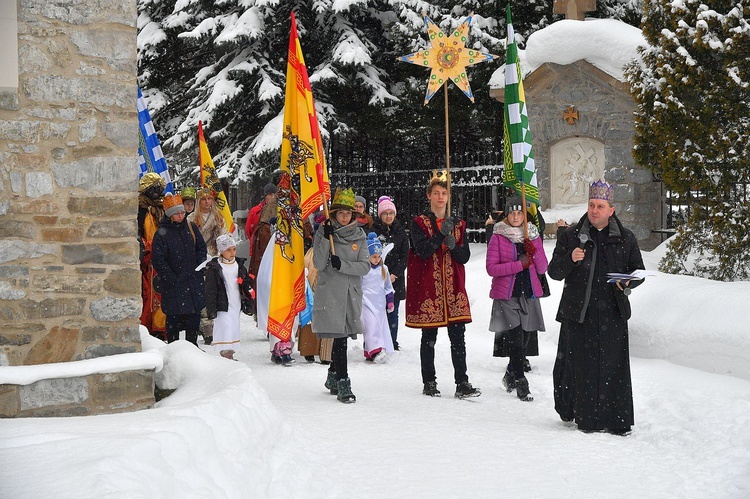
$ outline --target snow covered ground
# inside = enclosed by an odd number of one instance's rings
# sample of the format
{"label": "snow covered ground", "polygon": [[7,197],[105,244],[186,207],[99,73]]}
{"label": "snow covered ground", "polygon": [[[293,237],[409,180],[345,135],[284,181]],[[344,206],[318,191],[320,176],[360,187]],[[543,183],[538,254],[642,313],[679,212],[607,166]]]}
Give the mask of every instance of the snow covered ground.
{"label": "snow covered ground", "polygon": [[[484,390],[481,398],[454,400],[449,345],[444,330],[439,334],[436,361],[441,399],[421,396],[418,331],[402,328],[399,338],[402,349],[380,365],[363,362],[361,342],[350,342],[349,367],[356,404],[342,405],[323,388],[327,366],[299,361],[289,368],[271,364],[266,339],[249,318],[243,316],[243,350],[235,363],[200,351],[184,341],[167,346],[147,336],[143,349],[153,348],[165,358],[158,384],[178,390],[152,409],[135,413],[79,418],[0,420],[0,498],[74,498],[423,497],[676,497],[750,498],[750,282],[720,283],[688,277],[659,274],[632,292],[633,318],[630,322],[635,425],[629,437],[580,433],[572,424],[561,422],[553,408],[551,375],[559,327],[554,320],[562,284],[551,280],[552,296],[542,301],[548,331],[540,334],[540,356],[531,358],[533,370],[528,377],[535,402],[523,403],[500,387],[506,359],[492,358],[493,334],[487,330],[491,305],[482,245],[473,245],[467,272],[474,322],[466,328],[470,382]],[[644,254],[647,268],[655,270],[661,250]],[[545,246],[549,255],[555,242],[548,241]]]}

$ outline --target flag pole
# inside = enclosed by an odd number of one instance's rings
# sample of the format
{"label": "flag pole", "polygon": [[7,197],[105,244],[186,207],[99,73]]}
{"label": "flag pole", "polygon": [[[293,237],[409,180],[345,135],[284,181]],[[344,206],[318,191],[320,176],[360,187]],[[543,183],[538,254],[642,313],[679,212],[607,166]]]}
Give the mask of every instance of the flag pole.
{"label": "flag pole", "polygon": [[449,218],[451,211],[451,184],[450,161],[449,129],[449,112],[448,89],[448,81],[444,85],[444,96],[445,130],[446,177],[447,177],[448,197],[447,207],[445,216]]}
{"label": "flag pole", "polygon": [[521,181],[521,194],[522,204],[523,220],[524,236],[527,240],[529,237],[528,229],[527,214],[527,207],[525,191],[525,186],[522,178]]}

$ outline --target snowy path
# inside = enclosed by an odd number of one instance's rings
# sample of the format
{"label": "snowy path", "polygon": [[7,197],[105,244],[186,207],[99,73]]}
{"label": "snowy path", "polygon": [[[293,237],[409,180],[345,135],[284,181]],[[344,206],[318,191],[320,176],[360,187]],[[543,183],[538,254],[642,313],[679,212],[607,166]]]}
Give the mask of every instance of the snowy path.
{"label": "snowy path", "polygon": [[[144,347],[164,355],[164,367],[156,376],[162,387],[178,389],[151,410],[88,417],[0,419],[0,499],[75,498],[305,498],[494,498],[499,497],[750,498],[750,286],[750,282],[720,283],[684,276],[658,275],[632,293],[631,353],[655,359],[631,358],[636,423],[632,435],[586,434],[559,420],[553,408],[551,375],[559,327],[554,318],[563,284],[550,280],[552,296],[541,301],[548,331],[540,334],[540,356],[530,358],[535,370],[528,376],[535,402],[523,403],[500,387],[506,360],[492,358],[493,334],[487,331],[491,306],[487,293],[491,282],[484,269],[484,245],[472,245],[472,258],[466,267],[473,322],[466,330],[470,382],[484,390],[481,398],[456,400],[447,334],[441,329],[436,350],[436,367],[443,398],[433,399],[421,395],[418,331],[402,328],[398,339],[403,348],[381,365],[364,363],[360,341],[350,341],[349,368],[357,404],[342,405],[323,388],[327,367],[302,360],[288,368],[271,364],[267,340],[250,318],[242,316],[243,351],[236,356],[246,366],[200,352],[186,341],[165,345],[144,333]],[[643,254],[648,269],[655,269],[658,253]],[[544,243],[549,255],[553,244]]]}
{"label": "snowy path", "polygon": [[462,401],[453,398],[454,388],[447,335],[441,330],[436,349],[436,363],[442,398],[433,399],[422,395],[419,365],[419,332],[403,328],[399,340],[404,350],[394,353],[383,366],[363,362],[360,342],[350,341],[349,360],[350,376],[357,403],[349,406],[340,403],[323,388],[327,366],[306,363],[302,358],[291,368],[271,364],[265,338],[246,320],[243,342],[247,349],[238,358],[250,366],[257,380],[283,415],[299,432],[299,440],[331,461],[324,472],[343,489],[340,497],[584,497],[750,497],[750,382],[729,377],[710,374],[656,360],[632,359],[636,427],[630,437],[580,433],[573,425],[561,422],[553,408],[551,371],[554,360],[557,324],[548,322],[548,332],[540,336],[540,357],[531,359],[535,370],[528,376],[535,402],[523,403],[500,387],[505,360],[491,358],[492,335],[477,321],[466,330],[470,381],[484,390],[480,398]]}

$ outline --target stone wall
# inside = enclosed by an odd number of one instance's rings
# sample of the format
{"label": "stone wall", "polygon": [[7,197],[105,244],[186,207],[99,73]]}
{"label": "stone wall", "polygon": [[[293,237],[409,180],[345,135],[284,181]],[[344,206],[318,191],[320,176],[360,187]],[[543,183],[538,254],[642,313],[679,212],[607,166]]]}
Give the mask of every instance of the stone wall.
{"label": "stone wall", "polygon": [[[661,228],[662,206],[660,184],[653,181],[651,172],[637,165],[632,157],[635,103],[629,92],[627,84],[612,77],[587,62],[581,60],[569,65],[546,63],[524,78],[524,88],[529,104],[529,121],[533,137],[535,161],[543,209],[549,208],[551,190],[555,188],[555,179],[550,179],[551,165],[550,152],[554,145],[568,139],[579,137],[602,142],[604,149],[604,176],[607,181],[616,183],[615,203],[618,216],[625,226],[633,231],[642,249],[651,250],[661,242],[661,237],[651,231]],[[564,113],[572,105],[577,113],[578,118],[570,123],[564,119]],[[502,101],[503,91],[494,90],[492,94]]]}
{"label": "stone wall", "polygon": [[[140,351],[138,323],[141,307],[137,233],[137,187],[136,38],[136,2],[129,0],[21,0],[18,10],[19,91],[0,94],[0,367],[72,361]],[[144,371],[42,381],[25,387],[0,385],[0,415],[7,416],[30,413],[34,415],[85,414],[143,408],[153,404],[153,372]],[[33,393],[54,393],[58,395],[30,398]]]}

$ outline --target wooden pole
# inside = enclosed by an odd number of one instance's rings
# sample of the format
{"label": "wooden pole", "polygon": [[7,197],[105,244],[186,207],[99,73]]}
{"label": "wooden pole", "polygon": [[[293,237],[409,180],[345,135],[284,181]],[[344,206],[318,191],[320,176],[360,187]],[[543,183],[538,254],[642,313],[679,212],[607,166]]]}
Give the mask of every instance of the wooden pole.
{"label": "wooden pole", "polygon": [[524,236],[527,240],[529,237],[528,228],[527,213],[527,209],[525,191],[525,186],[521,178],[521,194],[522,204],[523,220]]}
{"label": "wooden pole", "polygon": [[[324,198],[323,208],[326,221],[330,220],[330,214],[327,202],[326,202]],[[333,238],[332,234],[329,238],[330,246],[330,250],[332,255],[335,255],[335,251]]]}
{"label": "wooden pole", "polygon": [[448,90],[449,81],[444,84],[444,96],[445,130],[445,139],[446,161],[446,172],[448,192],[448,199],[445,217],[448,218],[451,214],[451,185],[450,162],[449,128],[449,113]]}

